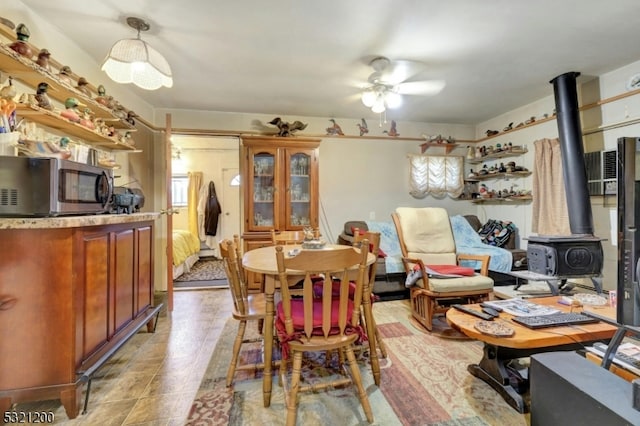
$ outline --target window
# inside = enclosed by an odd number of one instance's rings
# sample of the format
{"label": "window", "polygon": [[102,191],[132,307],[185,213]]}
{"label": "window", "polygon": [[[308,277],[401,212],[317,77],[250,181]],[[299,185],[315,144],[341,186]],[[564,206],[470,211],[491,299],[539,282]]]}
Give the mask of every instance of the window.
{"label": "window", "polygon": [[240,176],[239,174],[235,176],[234,176],[231,180],[229,184],[231,186],[240,186]]}
{"label": "window", "polygon": [[171,181],[172,207],[183,207],[187,206],[188,196],[188,181],[189,183],[188,175],[173,175]]}

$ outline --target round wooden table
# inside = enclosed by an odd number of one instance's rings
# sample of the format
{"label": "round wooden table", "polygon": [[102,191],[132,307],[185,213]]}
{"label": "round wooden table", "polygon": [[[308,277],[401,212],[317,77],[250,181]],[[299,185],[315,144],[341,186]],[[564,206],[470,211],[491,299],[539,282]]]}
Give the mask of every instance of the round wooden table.
{"label": "round wooden table", "polygon": [[[264,329],[264,357],[263,390],[264,406],[269,408],[272,390],[272,377],[271,366],[273,347],[273,331],[275,311],[274,294],[277,287],[278,271],[275,246],[267,246],[245,252],[242,259],[243,268],[249,271],[265,275],[265,287],[266,315]],[[379,384],[380,378],[379,359],[378,361],[375,338],[372,337],[368,339],[370,350],[370,359],[375,383]],[[371,298],[363,297],[363,307],[367,336],[374,336],[375,332],[373,328]],[[313,249],[313,251],[328,250],[352,250],[353,246],[328,244],[323,249]],[[301,245],[285,245],[284,250],[285,256],[289,257],[294,255],[294,250],[302,250]],[[302,278],[296,275],[294,270],[290,272],[289,284],[296,284]],[[370,295],[371,289],[367,273],[365,276],[364,295]],[[367,259],[367,265],[373,264],[376,260],[375,256],[369,252]]]}

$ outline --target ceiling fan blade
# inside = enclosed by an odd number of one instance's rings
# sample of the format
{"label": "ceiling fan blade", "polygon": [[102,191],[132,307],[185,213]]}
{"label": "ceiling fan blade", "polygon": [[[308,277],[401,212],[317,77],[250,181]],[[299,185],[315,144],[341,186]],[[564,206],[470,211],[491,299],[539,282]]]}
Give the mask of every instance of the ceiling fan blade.
{"label": "ceiling fan blade", "polygon": [[423,71],[425,67],[424,64],[416,61],[404,60],[394,60],[385,69],[381,71],[380,80],[388,84],[395,85],[399,84]]}
{"label": "ceiling fan blade", "polygon": [[408,95],[435,95],[442,91],[447,83],[443,80],[430,80],[426,81],[405,82],[398,85],[396,89],[398,93]]}

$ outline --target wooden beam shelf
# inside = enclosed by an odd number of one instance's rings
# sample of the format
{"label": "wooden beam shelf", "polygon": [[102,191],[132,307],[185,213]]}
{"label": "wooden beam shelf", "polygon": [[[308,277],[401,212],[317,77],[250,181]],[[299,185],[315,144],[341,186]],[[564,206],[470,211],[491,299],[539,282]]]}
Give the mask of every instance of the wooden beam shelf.
{"label": "wooden beam shelf", "polygon": [[428,149],[432,147],[443,148],[445,149],[445,154],[449,154],[452,150],[456,148],[458,145],[457,143],[452,143],[444,142],[440,143],[436,142],[426,142],[421,144],[420,145],[421,149],[421,153],[424,153]]}

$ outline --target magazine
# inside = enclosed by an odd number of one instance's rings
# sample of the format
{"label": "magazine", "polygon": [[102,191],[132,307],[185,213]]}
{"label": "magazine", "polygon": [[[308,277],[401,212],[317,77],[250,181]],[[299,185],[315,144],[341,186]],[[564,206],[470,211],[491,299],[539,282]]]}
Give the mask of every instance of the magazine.
{"label": "magazine", "polygon": [[525,299],[515,298],[510,299],[486,301],[485,304],[492,307],[496,307],[503,310],[505,312],[515,316],[527,317],[543,315],[548,315],[561,312],[559,309],[544,305],[536,304]]}

